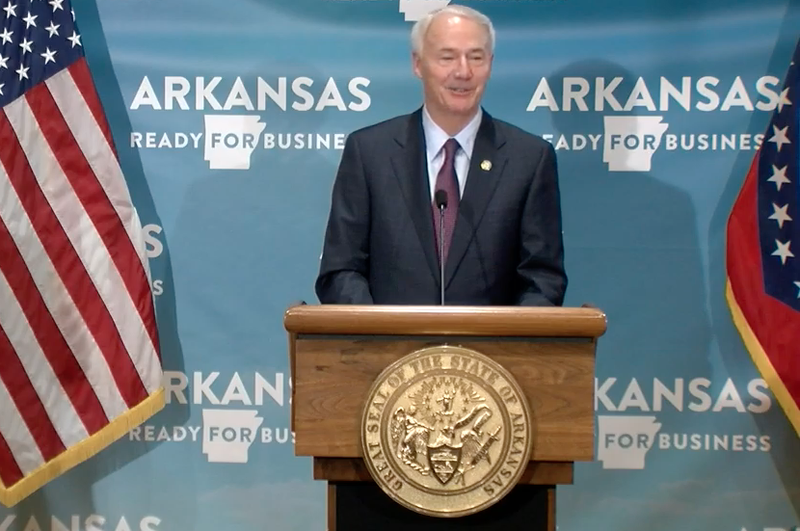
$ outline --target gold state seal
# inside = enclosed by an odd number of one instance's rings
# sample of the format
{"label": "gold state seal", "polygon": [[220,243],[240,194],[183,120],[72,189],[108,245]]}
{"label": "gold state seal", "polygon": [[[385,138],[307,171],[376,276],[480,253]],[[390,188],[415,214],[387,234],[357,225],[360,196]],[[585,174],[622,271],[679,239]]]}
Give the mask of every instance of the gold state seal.
{"label": "gold state seal", "polygon": [[514,487],[529,461],[531,449],[531,425],[528,404],[519,386],[506,370],[487,356],[462,347],[440,346],[426,348],[407,355],[385,369],[372,385],[363,411],[361,433],[363,456],[372,477],[390,497],[407,508],[429,516],[456,517],[478,512],[497,502]]}

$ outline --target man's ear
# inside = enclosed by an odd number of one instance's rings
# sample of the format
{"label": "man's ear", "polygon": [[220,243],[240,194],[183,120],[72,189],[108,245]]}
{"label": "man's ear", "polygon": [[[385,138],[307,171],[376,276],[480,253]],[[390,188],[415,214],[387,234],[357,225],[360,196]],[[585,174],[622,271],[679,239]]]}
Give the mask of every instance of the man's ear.
{"label": "man's ear", "polygon": [[422,77],[420,63],[421,63],[421,59],[417,52],[412,52],[412,69],[414,73],[417,77],[421,79]]}

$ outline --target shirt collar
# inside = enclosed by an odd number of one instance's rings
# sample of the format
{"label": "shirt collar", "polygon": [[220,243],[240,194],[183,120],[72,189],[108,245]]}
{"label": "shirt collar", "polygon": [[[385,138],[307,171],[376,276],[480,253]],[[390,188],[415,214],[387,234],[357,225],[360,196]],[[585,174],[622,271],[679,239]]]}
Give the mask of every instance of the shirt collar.
{"label": "shirt collar", "polygon": [[[425,137],[428,159],[431,160],[440,152],[446,141],[450,138],[448,134],[441,129],[432,119],[429,114],[426,106],[423,106],[422,120]],[[472,157],[471,156],[474,144],[481,121],[483,112],[480,106],[478,111],[469,123],[458,133],[454,136],[462,150],[466,154],[468,159]]]}

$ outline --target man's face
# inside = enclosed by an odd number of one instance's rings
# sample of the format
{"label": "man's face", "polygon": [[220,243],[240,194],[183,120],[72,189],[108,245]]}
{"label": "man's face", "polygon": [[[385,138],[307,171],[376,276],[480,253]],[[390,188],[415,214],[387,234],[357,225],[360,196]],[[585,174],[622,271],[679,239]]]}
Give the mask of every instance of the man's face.
{"label": "man's face", "polygon": [[470,19],[456,15],[438,16],[430,25],[424,38],[421,53],[412,55],[414,72],[423,82],[425,101],[433,113],[468,117],[476,112],[491,72],[492,56],[489,51],[489,34],[483,27]]}

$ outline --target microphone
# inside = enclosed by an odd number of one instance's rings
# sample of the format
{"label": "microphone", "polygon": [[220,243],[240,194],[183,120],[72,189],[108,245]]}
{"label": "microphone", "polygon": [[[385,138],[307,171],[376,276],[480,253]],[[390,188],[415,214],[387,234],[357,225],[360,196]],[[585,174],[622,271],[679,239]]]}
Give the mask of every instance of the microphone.
{"label": "microphone", "polygon": [[435,191],[434,199],[436,206],[440,213],[439,226],[440,243],[439,247],[440,265],[440,304],[444,306],[444,294],[445,290],[444,275],[445,266],[444,253],[444,212],[448,204],[448,200],[447,191],[440,189]]}

